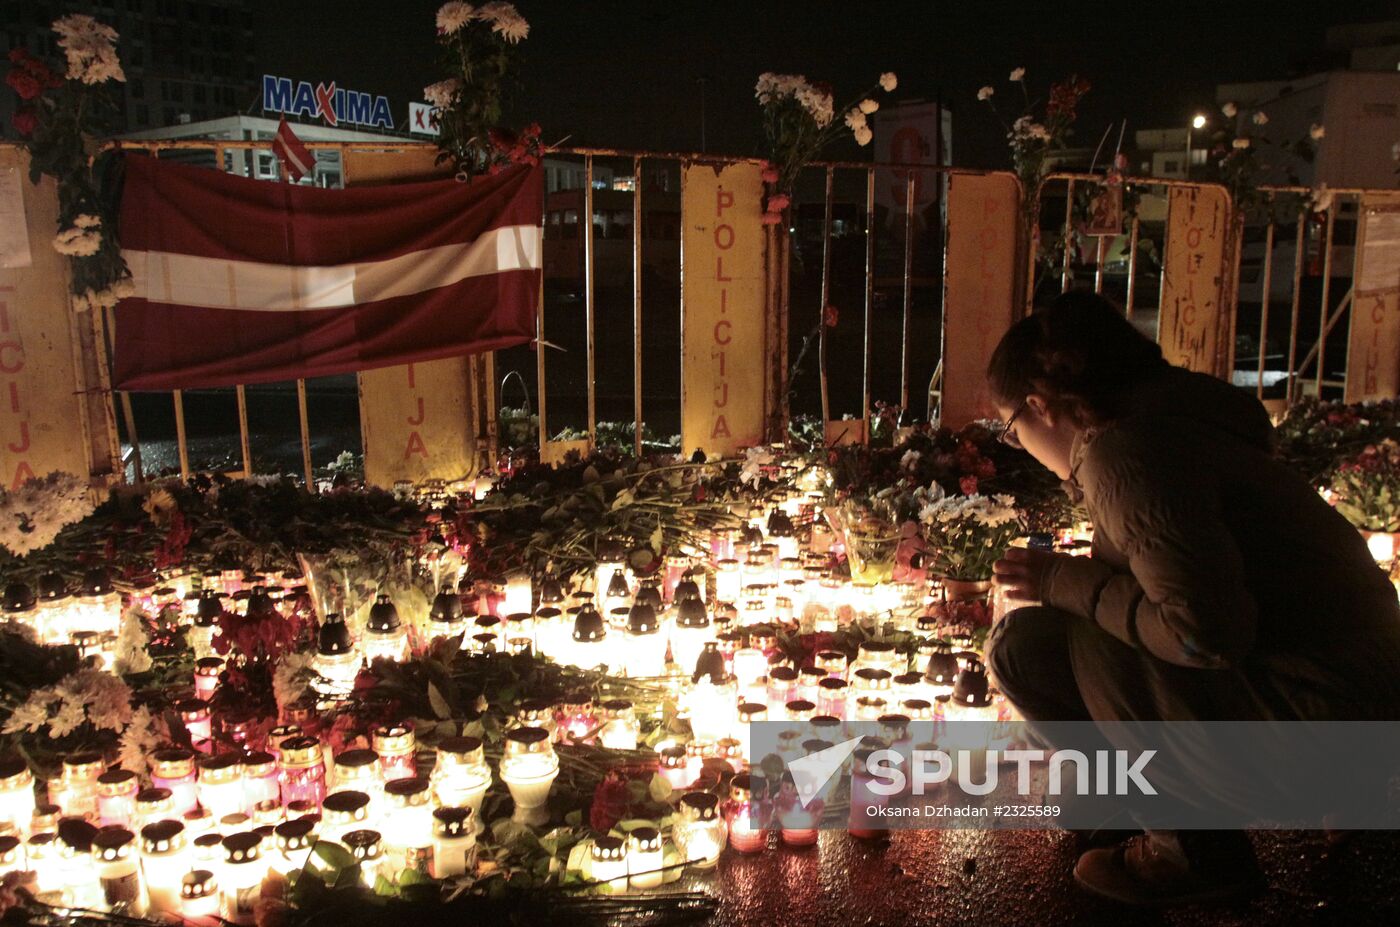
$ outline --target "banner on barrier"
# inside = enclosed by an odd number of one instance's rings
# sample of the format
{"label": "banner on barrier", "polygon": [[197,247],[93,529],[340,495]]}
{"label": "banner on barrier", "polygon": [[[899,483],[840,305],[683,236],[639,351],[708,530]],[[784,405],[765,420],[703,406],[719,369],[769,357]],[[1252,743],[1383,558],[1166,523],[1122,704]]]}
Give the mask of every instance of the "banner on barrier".
{"label": "banner on barrier", "polygon": [[[471,475],[476,469],[476,441],[472,426],[475,395],[468,357],[455,357],[363,371],[358,374],[361,426],[364,447],[366,483],[387,488],[400,481],[451,480]],[[443,176],[433,162],[436,149],[395,153],[347,150],[342,153],[347,185],[355,186],[396,181],[411,181]]]}
{"label": "banner on barrier", "polygon": [[1229,371],[1220,369],[1218,357],[1225,345],[1220,344],[1227,237],[1230,233],[1228,193],[1218,187],[1173,187],[1169,195],[1168,222],[1161,295],[1158,340],[1166,359],[1172,364],[1196,371],[1228,378]]}
{"label": "banner on barrier", "polygon": [[[80,378],[75,367],[74,340],[77,322],[87,323],[89,315],[74,316],[69,304],[64,258],[49,244],[59,214],[55,183],[46,177],[37,187],[28,183],[28,156],[18,148],[0,147],[0,175],[9,194],[5,199],[6,250],[12,264],[25,266],[0,267],[0,487],[11,491],[26,480],[62,470],[87,480],[91,472],[88,447],[89,419],[80,394]],[[10,239],[28,233],[22,247]]]}
{"label": "banner on barrier", "polygon": [[986,365],[998,341],[1019,316],[1017,250],[1021,191],[1014,176],[1005,172],[983,175],[956,174],[949,177],[945,312],[941,424],[956,428],[978,418],[992,417],[996,414],[986,382]]}
{"label": "banner on barrier", "polygon": [[1400,396],[1400,196],[1393,194],[1368,194],[1362,198],[1354,302],[1351,310],[1345,399],[1347,403]]}
{"label": "banner on barrier", "polygon": [[682,329],[682,451],[688,455],[699,447],[709,456],[729,456],[764,441],[765,337],[765,235],[761,221],[763,185],[758,164],[736,164],[723,167],[689,164],[682,171],[683,260]]}

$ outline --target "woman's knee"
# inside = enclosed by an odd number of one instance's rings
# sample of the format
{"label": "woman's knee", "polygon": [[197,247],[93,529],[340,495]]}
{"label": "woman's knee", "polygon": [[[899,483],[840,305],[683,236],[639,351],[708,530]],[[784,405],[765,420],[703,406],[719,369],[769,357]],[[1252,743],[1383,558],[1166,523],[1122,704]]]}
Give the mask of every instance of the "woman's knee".
{"label": "woman's knee", "polygon": [[1047,606],[1028,606],[1008,612],[992,630],[987,639],[986,656],[989,668],[1000,689],[1014,701],[1016,692],[1028,686],[1034,687],[1037,680],[1045,675],[1046,664],[1068,657],[1067,634],[1067,617],[1065,613]]}

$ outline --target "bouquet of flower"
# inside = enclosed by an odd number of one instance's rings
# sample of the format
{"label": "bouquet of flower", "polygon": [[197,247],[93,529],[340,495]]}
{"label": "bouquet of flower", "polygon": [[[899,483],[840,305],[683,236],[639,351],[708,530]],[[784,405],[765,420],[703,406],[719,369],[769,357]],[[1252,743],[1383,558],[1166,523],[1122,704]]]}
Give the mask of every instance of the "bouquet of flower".
{"label": "bouquet of flower", "polygon": [[59,232],[52,245],[72,260],[71,290],[79,307],[100,310],[131,294],[130,276],[111,228],[115,212],[109,171],[116,160],[111,154],[89,157],[95,139],[104,135],[117,111],[108,89],[109,82],[126,80],[116,53],[117,31],[87,15],[75,14],[60,18],[51,26],[66,57],[66,70],[61,75],[23,48],[12,49],[6,82],[20,99],[12,121],[31,157],[30,171],[32,183],[45,174],[56,179],[59,197]]}
{"label": "bouquet of flower", "polygon": [[1051,85],[1043,116],[1038,116],[1036,110],[1040,101],[1031,99],[1025,80],[1025,68],[1019,66],[1010,72],[1009,81],[1020,86],[1024,107],[1023,112],[1008,125],[993,101],[996,89],[990,85],[983,86],[977,93],[978,100],[986,103],[1003,123],[1011,151],[1013,167],[1025,190],[1025,207],[1029,228],[1035,228],[1038,221],[1039,191],[1049,170],[1048,156],[1052,151],[1064,149],[1072,135],[1079,101],[1091,88],[1089,81],[1074,75],[1059,83]]}
{"label": "bouquet of flower", "polygon": [[424,97],[435,108],[439,129],[439,163],[450,162],[462,181],[496,164],[539,157],[538,125],[518,135],[499,130],[504,79],[514,61],[518,44],[529,35],[529,24],[511,3],[498,0],[475,7],[459,0],[451,0],[440,7],[436,15],[438,41],[443,50],[443,65],[452,76],[424,88]]}
{"label": "bouquet of flower", "polygon": [[1023,529],[1014,498],[1008,495],[987,496],[973,494],[964,496],[944,496],[924,506],[920,515],[935,572],[952,579],[974,581],[990,580],[992,567]]}
{"label": "bouquet of flower", "polygon": [[64,472],[53,472],[42,478],[29,479],[13,491],[0,490],[0,545],[16,556],[22,556],[50,545],[65,526],[81,521],[93,512],[94,508],[87,485],[77,477]]}
{"label": "bouquet of flower", "polygon": [[[779,224],[785,209],[790,205],[793,186],[802,167],[818,156],[823,149],[841,130],[843,124],[835,122],[836,111],[831,85],[821,82],[809,82],[804,76],[764,72],[758,79],[754,93],[762,110],[765,137],[769,151],[769,165],[762,178],[769,186],[764,223]],[[851,132],[858,145],[865,146],[874,138],[867,117],[878,110],[879,104],[871,95],[877,87],[887,93],[897,88],[897,76],[887,71],[869,88],[842,110],[844,127]]]}
{"label": "bouquet of flower", "polygon": [[1353,458],[1339,466],[1330,486],[1332,500],[1336,508],[1357,528],[1365,531],[1400,532],[1400,442],[1390,439],[1367,447]]}
{"label": "bouquet of flower", "polygon": [[1280,458],[1308,479],[1313,486],[1322,487],[1329,485],[1338,468],[1367,447],[1389,439],[1400,440],[1400,401],[1390,400],[1347,405],[1339,402],[1320,402],[1314,398],[1306,398],[1291,407],[1276,429]]}

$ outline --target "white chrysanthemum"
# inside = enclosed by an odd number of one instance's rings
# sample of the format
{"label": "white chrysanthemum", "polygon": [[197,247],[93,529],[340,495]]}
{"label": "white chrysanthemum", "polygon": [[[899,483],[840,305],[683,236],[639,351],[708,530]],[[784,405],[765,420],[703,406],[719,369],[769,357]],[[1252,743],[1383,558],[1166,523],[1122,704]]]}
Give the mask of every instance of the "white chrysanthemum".
{"label": "white chrysanthemum", "polygon": [[1325,127],[1320,124],[1312,124],[1309,131],[1310,138],[1315,141],[1321,141],[1325,136]]}
{"label": "white chrysanthemum", "polygon": [[77,228],[84,229],[90,229],[99,228],[102,224],[100,216],[83,213],[74,217],[73,223]]}
{"label": "white chrysanthemum", "polygon": [[853,131],[867,124],[867,119],[864,113],[858,108],[853,108],[845,113],[844,119],[846,126]]}
{"label": "white chrysanthemum", "polygon": [[456,0],[451,0],[440,7],[436,15],[436,24],[439,35],[453,35],[478,15],[470,4]]}
{"label": "white chrysanthemum", "polygon": [[858,145],[863,147],[869,145],[873,138],[873,131],[867,126],[862,126],[857,128],[853,132],[853,136]]}
{"label": "white chrysanthemum", "polygon": [[1237,115],[1238,109],[1236,104],[1232,102],[1227,102],[1221,105],[1221,111],[1226,117],[1233,118]]}
{"label": "white chrysanthemum", "polygon": [[1313,212],[1319,213],[1328,211],[1334,202],[1335,192],[1328,188],[1327,183],[1322,183],[1319,188],[1312,190],[1310,197],[1310,207]]}
{"label": "white chrysanthemum", "polygon": [[864,114],[868,115],[876,112],[879,108],[879,103],[873,99],[867,98],[861,101],[858,105],[859,110]]}
{"label": "white chrysanthemum", "polygon": [[97,22],[93,17],[81,14],[72,14],[53,22],[52,30],[59,35],[58,44],[64,51],[67,62],[66,78],[89,84],[96,84],[111,80],[123,81],[125,77],[116,54],[115,45],[118,34],[113,28]]}
{"label": "white chrysanthemum", "polygon": [[513,4],[499,0],[482,5],[478,13],[479,18],[492,24],[492,31],[498,34],[506,41],[513,44],[517,43],[528,36],[529,26],[526,20],[519,13]]}
{"label": "white chrysanthemum", "polygon": [[118,759],[121,767],[139,773],[144,773],[149,767],[149,758],[152,752],[159,748],[165,740],[168,733],[163,722],[145,706],[141,706],[133,714],[130,722],[123,731],[120,738]]}
{"label": "white chrysanthemum", "polygon": [[829,124],[834,117],[834,104],[831,94],[819,90],[809,85],[805,85],[797,91],[795,95],[799,103],[812,117],[818,126],[823,128]]}
{"label": "white chrysanthemum", "polygon": [[1023,80],[1025,76],[1026,70],[1024,67],[1018,67],[1010,71],[1009,80],[1013,82],[1018,82]]}
{"label": "white chrysanthemum", "polygon": [[61,231],[53,241],[54,248],[61,254],[72,256],[89,256],[95,254],[100,249],[102,238],[100,232],[90,228],[71,227]]}
{"label": "white chrysanthemum", "polygon": [[15,709],[4,725],[3,733],[36,732],[49,722],[52,703],[57,699],[51,688],[44,688],[31,693],[29,697]]}
{"label": "white chrysanthemum", "polygon": [[1252,121],[1256,126],[1265,126],[1269,121],[1267,114],[1262,111],[1258,111],[1253,114]]}
{"label": "white chrysanthemum", "polygon": [[13,491],[0,490],[0,544],[18,557],[50,545],[64,526],[86,519],[94,508],[86,482],[70,474],[55,472],[44,477],[29,480]]}
{"label": "white chrysanthemum", "polygon": [[450,78],[424,87],[423,92],[425,100],[432,106],[440,108],[447,108],[452,106],[464,87],[464,82],[459,78]]}
{"label": "white chrysanthemum", "polygon": [[917,467],[922,455],[918,450],[910,449],[903,454],[900,461],[900,466],[902,470],[911,471]]}
{"label": "white chrysanthemum", "polygon": [[148,651],[149,638],[144,629],[144,616],[139,608],[132,607],[125,610],[121,622],[120,629],[114,650],[114,667],[118,673],[125,675],[146,672],[154,664]]}
{"label": "white chrysanthemum", "polygon": [[988,84],[978,89],[977,98],[980,101],[988,101],[994,94],[994,88]]}
{"label": "white chrysanthemum", "polygon": [[897,75],[893,72],[883,72],[879,79],[879,84],[885,92],[891,92],[895,90],[898,84]]}

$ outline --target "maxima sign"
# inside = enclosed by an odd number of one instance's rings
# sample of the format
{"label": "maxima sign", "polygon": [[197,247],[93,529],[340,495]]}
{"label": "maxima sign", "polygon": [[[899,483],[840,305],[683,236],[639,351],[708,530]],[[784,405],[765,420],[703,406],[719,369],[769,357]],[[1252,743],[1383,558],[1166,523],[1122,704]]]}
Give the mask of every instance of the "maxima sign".
{"label": "maxima sign", "polygon": [[305,81],[295,82],[288,78],[264,74],[262,86],[262,108],[265,113],[278,113],[305,118],[322,119],[330,126],[350,125],[365,126],[392,130],[394,126],[387,97],[338,88],[335,82],[312,84]]}

